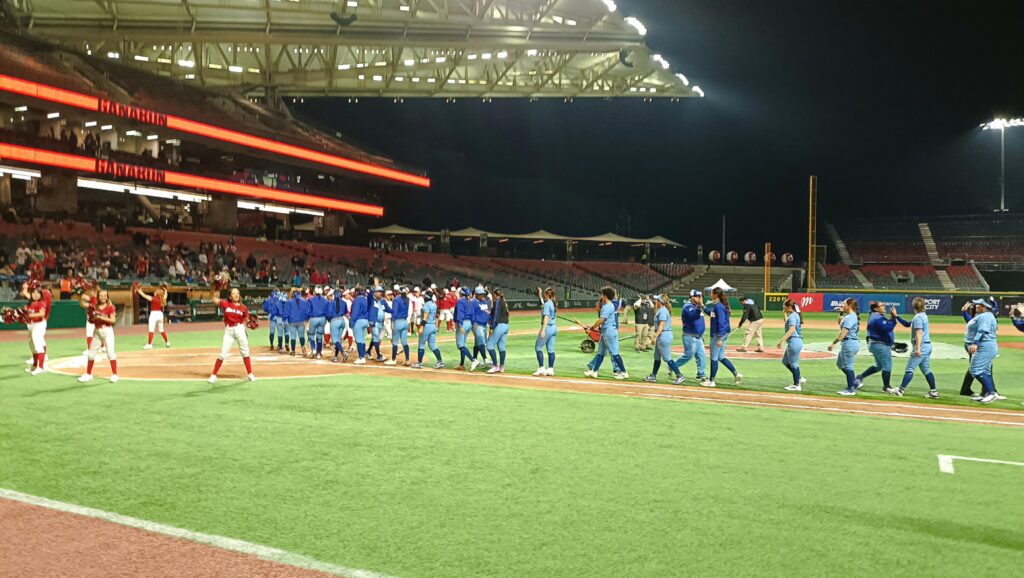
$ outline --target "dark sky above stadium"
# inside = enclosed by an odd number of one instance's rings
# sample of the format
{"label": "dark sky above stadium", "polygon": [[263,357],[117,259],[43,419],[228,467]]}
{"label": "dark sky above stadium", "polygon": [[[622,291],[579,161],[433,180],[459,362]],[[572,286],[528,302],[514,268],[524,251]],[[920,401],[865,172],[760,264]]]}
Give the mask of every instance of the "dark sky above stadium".
{"label": "dark sky above stadium", "polygon": [[[425,228],[474,226],[505,232],[524,232],[542,228],[565,234],[598,234],[609,230],[641,237],[660,234],[692,246],[719,246],[721,213],[728,214],[728,248],[745,251],[772,240],[778,252],[806,253],[807,176],[820,177],[820,215],[828,219],[867,215],[926,215],[989,212],[998,206],[999,134],[977,126],[999,115],[1024,116],[1024,51],[1019,42],[1024,5],[1020,0],[983,0],[974,2],[810,0],[620,0],[620,11],[639,17],[648,27],[647,43],[705,90],[708,97],[675,103],[629,100],[524,101],[512,100],[445,102],[408,99],[401,105],[388,100],[308,99],[296,112],[371,148],[428,171],[435,182],[432,192],[404,188],[386,200],[387,222]],[[1014,212],[1024,210],[1024,129],[1007,130],[1007,203]]]}

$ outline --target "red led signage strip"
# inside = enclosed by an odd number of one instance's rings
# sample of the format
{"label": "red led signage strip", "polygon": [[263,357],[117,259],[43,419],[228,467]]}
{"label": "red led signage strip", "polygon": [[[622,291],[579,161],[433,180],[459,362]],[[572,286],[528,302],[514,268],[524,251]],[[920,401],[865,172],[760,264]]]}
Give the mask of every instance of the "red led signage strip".
{"label": "red led signage strip", "polygon": [[430,187],[430,179],[426,177],[291,145],[187,119],[135,107],[126,106],[106,100],[0,74],[0,90],[97,112],[114,115],[149,124],[155,124],[183,132],[321,164],[422,187]]}
{"label": "red led signage strip", "polygon": [[381,206],[327,198],[216,179],[132,165],[4,143],[0,143],[0,159],[64,168],[83,172],[109,174],[160,183],[208,190],[237,196],[302,206],[382,217],[384,212]]}

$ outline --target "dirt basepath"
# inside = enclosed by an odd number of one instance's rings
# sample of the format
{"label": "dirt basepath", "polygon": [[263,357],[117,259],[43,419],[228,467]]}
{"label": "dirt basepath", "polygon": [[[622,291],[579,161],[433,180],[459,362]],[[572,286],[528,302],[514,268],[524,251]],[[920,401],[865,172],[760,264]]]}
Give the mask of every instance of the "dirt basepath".
{"label": "dirt basepath", "polygon": [[28,578],[41,577],[111,578],[144,576],[206,578],[229,577],[294,578],[325,578],[333,575],[263,560],[253,556],[209,546],[88,517],[0,498],[0,576]]}

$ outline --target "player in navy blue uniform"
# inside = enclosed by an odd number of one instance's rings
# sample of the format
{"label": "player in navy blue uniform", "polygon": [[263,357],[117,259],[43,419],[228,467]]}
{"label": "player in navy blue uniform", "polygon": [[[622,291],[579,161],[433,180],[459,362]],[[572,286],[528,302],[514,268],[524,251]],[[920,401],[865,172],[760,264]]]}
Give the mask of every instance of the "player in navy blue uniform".
{"label": "player in navy blue uniform", "polygon": [[328,302],[326,314],[334,349],[333,362],[338,362],[340,355],[343,362],[348,360],[348,353],[343,346],[342,342],[343,336],[348,326],[348,306],[345,300],[334,289],[328,288],[326,296]]}
{"label": "player in navy blue uniform", "polygon": [[404,353],[404,366],[410,366],[410,351],[408,343],[410,306],[409,291],[407,287],[402,287],[390,304],[384,303],[385,312],[391,314],[392,326],[392,350],[391,359],[384,364],[393,366],[397,364],[397,354],[400,343]]}
{"label": "player in navy blue uniform", "polygon": [[473,357],[470,353],[466,345],[469,333],[472,331],[472,303],[471,292],[469,288],[462,288],[462,297],[456,302],[454,319],[456,328],[456,344],[460,352],[460,363],[456,370],[465,370],[465,361]]}
{"label": "player in navy blue uniform", "polygon": [[303,297],[299,288],[293,288],[290,293],[289,299],[285,305],[285,318],[288,324],[288,330],[290,342],[290,347],[289,354],[293,356],[297,353],[297,339],[302,350],[302,354],[305,355],[306,328],[306,323],[309,318],[309,306],[307,301]]}
{"label": "player in navy blue uniform", "polygon": [[490,311],[491,305],[488,299],[487,291],[482,287],[477,287],[475,291],[475,299],[471,300],[470,306],[470,310],[474,340],[473,359],[470,367],[470,371],[474,371],[481,364],[486,362],[487,357],[486,346],[486,330],[490,317]]}
{"label": "player in navy blue uniform", "polygon": [[493,293],[494,300],[489,321],[490,333],[487,342],[487,348],[492,361],[492,366],[487,373],[504,373],[504,368],[506,356],[506,341],[509,330],[509,311],[502,292],[496,289]]}
{"label": "player in navy blue uniform", "polygon": [[863,386],[864,379],[876,373],[881,373],[883,385],[883,391],[889,393],[894,392],[891,387],[892,361],[892,350],[895,342],[894,331],[898,324],[909,328],[910,323],[897,316],[894,307],[889,313],[889,319],[885,315],[885,304],[880,302],[871,302],[870,307],[871,312],[867,326],[868,336],[868,348],[876,363],[855,378],[857,389]]}
{"label": "player in navy blue uniform", "polygon": [[[277,290],[275,288],[262,303],[262,310],[267,314],[269,329],[269,344],[271,352],[275,350],[275,337],[277,334],[277,319],[279,319],[278,310],[278,305],[280,301]],[[279,339],[276,349],[280,349],[280,341],[283,336]]]}
{"label": "player in navy blue uniform", "polygon": [[321,359],[322,355],[324,335],[327,319],[327,309],[328,303],[323,294],[322,288],[316,287],[308,301],[309,307],[309,313],[308,330],[310,346],[310,359]]}
{"label": "player in navy blue uniform", "polygon": [[718,372],[719,364],[724,365],[734,376],[734,380],[737,385],[741,383],[743,377],[726,357],[727,341],[731,333],[730,327],[730,308],[728,300],[723,290],[717,287],[712,290],[712,303],[705,309],[710,317],[711,326],[710,335],[710,347],[711,369],[710,379],[699,384],[706,387],[716,387],[716,377]]}
{"label": "player in navy blue uniform", "polygon": [[354,363],[358,365],[362,365],[366,363],[366,357],[367,353],[366,346],[367,329],[369,324],[370,306],[370,300],[373,297],[368,297],[367,292],[357,285],[355,289],[355,295],[350,312],[350,321],[354,338],[356,343],[357,353],[357,359]]}

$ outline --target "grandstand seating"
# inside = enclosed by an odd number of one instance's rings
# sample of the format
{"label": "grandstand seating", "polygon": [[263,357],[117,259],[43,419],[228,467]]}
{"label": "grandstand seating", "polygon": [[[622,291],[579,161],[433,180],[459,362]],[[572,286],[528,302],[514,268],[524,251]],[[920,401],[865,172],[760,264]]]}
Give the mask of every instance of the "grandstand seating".
{"label": "grandstand seating", "polygon": [[[727,283],[741,292],[750,293],[758,293],[764,291],[764,272],[762,268],[758,267],[724,266],[709,266],[706,270],[689,281],[684,289],[698,289],[702,290],[712,285],[720,279],[724,279]],[[772,289],[778,290],[784,287],[791,278],[791,271],[784,269],[773,269],[771,280]]]}
{"label": "grandstand seating", "polygon": [[855,261],[865,263],[929,263],[928,254],[916,222],[893,219],[871,219],[835,225],[851,256]]}
{"label": "grandstand seating", "polygon": [[637,263],[591,262],[577,262],[575,267],[597,275],[611,282],[620,283],[626,288],[639,292],[648,293],[669,283],[671,279],[667,276],[646,265]]}
{"label": "grandstand seating", "polygon": [[972,261],[980,263],[1024,263],[1024,217],[1020,215],[987,215],[983,216],[966,216],[953,219],[935,219],[930,225],[940,255],[943,259]]}
{"label": "grandstand seating", "polygon": [[694,272],[694,267],[690,265],[671,263],[673,264],[652,264],[650,267],[666,276],[673,281],[676,280],[682,279]]}
{"label": "grandstand seating", "polygon": [[858,288],[862,285],[849,266],[845,264],[825,264],[821,266],[825,274],[817,277],[816,283],[819,288]]}
{"label": "grandstand seating", "polygon": [[862,273],[872,282],[875,288],[884,289],[943,290],[943,286],[936,273],[936,269],[929,265],[877,265],[866,265],[861,268]]}
{"label": "grandstand seating", "polygon": [[959,291],[984,291],[988,289],[983,279],[979,276],[974,268],[968,265],[962,265],[958,266],[950,266],[945,270]]}

